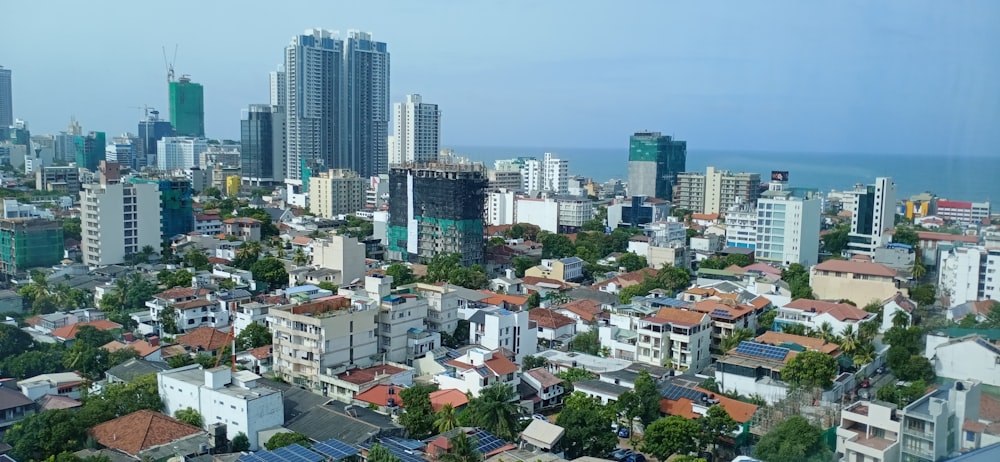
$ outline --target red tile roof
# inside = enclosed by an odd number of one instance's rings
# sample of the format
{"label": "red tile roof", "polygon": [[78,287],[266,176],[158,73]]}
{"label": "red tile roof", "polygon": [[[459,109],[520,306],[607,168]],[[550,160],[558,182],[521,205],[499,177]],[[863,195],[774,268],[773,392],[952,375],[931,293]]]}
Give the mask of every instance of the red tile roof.
{"label": "red tile roof", "polygon": [[670,416],[676,415],[684,417],[688,419],[695,419],[701,416],[693,410],[693,400],[686,398],[680,398],[676,400],[670,400],[665,398],[660,400],[660,409],[661,413]]}
{"label": "red tile roof", "polygon": [[596,316],[602,313],[601,304],[597,301],[586,299],[580,299],[562,305],[556,308],[559,309],[564,309],[575,314],[585,321],[594,321]]}
{"label": "red tile roof", "polygon": [[[715,399],[719,400],[719,405],[725,409],[734,420],[740,423],[744,423],[749,421],[757,411],[758,406],[716,394]],[[711,394],[712,392],[701,388],[695,387],[695,389],[702,392]]]}
{"label": "red tile roof", "polygon": [[517,295],[503,294],[497,294],[487,290],[483,290],[479,291],[490,296],[482,301],[484,303],[494,305],[501,305],[506,304],[518,306],[523,306],[527,304],[527,297]]}
{"label": "red tile roof", "polygon": [[537,322],[538,327],[553,329],[555,329],[576,324],[573,319],[554,310],[540,308],[529,310],[529,320]]}
{"label": "red tile roof", "polygon": [[221,220],[220,216],[218,215],[206,214],[199,214],[195,216],[195,220],[198,221],[217,221]]}
{"label": "red tile roof", "polygon": [[942,200],[938,200],[937,205],[938,208],[970,209],[972,208],[972,202],[960,201]]}
{"label": "red tile roof", "polygon": [[737,319],[755,311],[757,307],[737,303],[733,297],[722,298],[728,296],[735,296],[739,294],[720,294],[713,295],[721,298],[710,298],[691,304],[691,310],[715,316],[711,314],[719,310],[727,312],[732,319]]}
{"label": "red tile roof", "polygon": [[145,357],[161,349],[159,345],[155,346],[151,345],[145,340],[138,340],[128,344],[123,343],[116,340],[114,340],[101,347],[111,352],[113,352],[128,348],[134,349],[138,353],[140,357]]}
{"label": "red tile roof", "polygon": [[917,232],[917,235],[920,241],[930,241],[961,242],[975,244],[979,242],[978,237],[974,236],[958,235],[946,233],[932,232]]}
{"label": "red tile roof", "polygon": [[66,340],[74,339],[80,327],[87,326],[91,326],[99,330],[104,331],[121,328],[123,326],[109,320],[97,320],[95,321],[81,322],[56,329],[51,332],[51,335],[58,338]]}
{"label": "red tile roof", "polygon": [[368,367],[370,368],[349,370],[342,373],[336,377],[347,382],[359,385],[369,383],[380,377],[387,375],[394,375],[405,371],[404,369],[388,364],[385,364]]}
{"label": "red tile roof", "polygon": [[791,343],[799,345],[808,349],[821,352],[830,355],[835,353],[839,353],[839,344],[832,342],[828,342],[822,339],[779,332],[768,331],[754,339],[759,343],[762,343],[775,346],[779,346],[784,343]]}
{"label": "red tile roof", "polygon": [[617,284],[621,288],[623,288],[639,284],[647,277],[651,278],[655,278],[657,271],[652,268],[644,268],[639,270],[627,273],[621,274],[613,278],[594,284],[590,288],[598,290],[603,286],[613,283]]}
{"label": "red tile roof", "polygon": [[246,352],[258,360],[268,358],[272,356],[272,345],[267,345],[249,350]]}
{"label": "red tile roof", "polygon": [[381,406],[388,406],[388,398],[393,398],[396,406],[405,407],[405,405],[400,394],[403,388],[395,385],[377,385],[359,394],[355,395],[354,399],[360,401]]}
{"label": "red tile roof", "polygon": [[182,438],[198,434],[203,431],[199,428],[182,422],[160,413],[148,410],[143,410],[111,420],[93,427],[90,432],[97,442],[106,447],[118,450],[135,457],[141,452],[153,447],[165,445]]}
{"label": "red tile roof", "polygon": [[659,310],[653,318],[659,321],[663,321],[678,325],[687,326],[695,326],[701,324],[705,318],[706,314],[698,312],[666,307]]}
{"label": "red tile roof", "polygon": [[211,327],[202,326],[187,334],[178,336],[176,339],[177,343],[184,345],[195,351],[199,346],[206,351],[214,351],[222,348],[230,343],[229,335]]}
{"label": "red tile roof", "polygon": [[208,289],[201,288],[197,290],[191,287],[175,287],[154,295],[154,297],[163,300],[174,300],[193,297],[197,295],[206,295],[212,292]]}
{"label": "red tile roof", "polygon": [[558,286],[559,290],[567,289],[573,287],[568,284],[562,281],[554,279],[538,277],[534,276],[525,276],[521,278],[523,284],[530,286],[535,286],[541,283],[545,283],[554,285]]}
{"label": "red tile roof", "polygon": [[248,224],[252,225],[261,223],[261,221],[253,218],[247,217],[239,217],[235,218],[229,218],[224,221],[225,224]]}
{"label": "red tile roof", "polygon": [[292,239],[291,242],[293,244],[303,245],[307,245],[311,243],[312,239],[307,236],[297,236]]}
{"label": "red tile roof", "polygon": [[438,390],[430,393],[430,398],[433,409],[436,412],[440,410],[445,404],[450,404],[453,408],[457,409],[468,404],[468,398],[466,394],[456,389],[446,389],[444,390]]}
{"label": "red tile roof", "polygon": [[533,378],[544,388],[558,385],[564,382],[562,380],[545,369],[540,367],[525,372],[525,374]]}
{"label": "red tile roof", "polygon": [[174,308],[180,311],[195,309],[212,306],[218,303],[204,298],[196,298],[196,299],[180,302],[174,303]]}
{"label": "red tile roof", "polygon": [[719,219],[720,215],[719,213],[703,214],[705,213],[692,213],[690,216],[692,220],[714,221]]}
{"label": "red tile roof", "polygon": [[825,313],[829,314],[839,321],[853,320],[856,321],[864,319],[871,314],[850,304],[806,299],[797,299],[787,304],[783,307],[808,312],[815,310],[816,313]]}
{"label": "red tile roof", "polygon": [[898,275],[896,271],[883,265],[877,263],[853,261],[841,260],[828,260],[815,266],[813,270],[869,275],[892,278]]}

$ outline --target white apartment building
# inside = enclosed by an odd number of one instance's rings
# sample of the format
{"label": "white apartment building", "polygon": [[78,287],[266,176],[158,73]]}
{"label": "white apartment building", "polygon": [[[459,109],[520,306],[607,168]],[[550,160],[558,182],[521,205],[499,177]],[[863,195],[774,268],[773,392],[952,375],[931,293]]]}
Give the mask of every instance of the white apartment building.
{"label": "white apartment building", "polygon": [[844,209],[852,212],[851,225],[846,253],[874,256],[875,249],[881,247],[889,242],[887,231],[894,229],[896,209],[896,186],[889,177],[877,177],[874,184],[865,186],[860,185],[846,198],[850,201],[844,204]]}
{"label": "white apartment building", "polygon": [[[818,263],[821,217],[821,204],[819,199],[806,200],[792,196],[790,192],[771,189],[757,200],[757,212],[755,258],[760,261],[776,263],[785,267],[796,262],[808,268]],[[780,183],[771,185],[780,187]]]}
{"label": "white apartment building", "polygon": [[517,365],[509,358],[504,356],[500,350],[490,350],[479,348],[472,348],[463,355],[445,363],[445,371],[434,376],[434,381],[439,385],[440,389],[457,389],[474,397],[478,397],[482,389],[499,382],[509,385],[516,390],[521,380]]}
{"label": "white apartment building", "polygon": [[422,330],[428,311],[428,301],[414,294],[391,294],[391,287],[393,278],[389,276],[367,276],[364,282],[364,286],[353,289],[344,289],[340,292],[345,295],[349,294],[354,299],[370,299],[378,308],[378,331],[379,355],[382,361],[389,361],[397,363],[411,363],[415,359],[414,350],[424,353],[440,345],[440,334],[435,334],[426,336],[418,335]]}
{"label": "white apartment building", "polygon": [[165,137],[157,141],[157,168],[162,171],[188,170],[193,167],[200,166],[201,154],[208,150],[207,140],[202,138],[184,137]]}
{"label": "white apartment building", "polygon": [[662,309],[654,316],[639,320],[636,331],[638,335],[636,353],[636,361],[658,366],[667,366],[681,370],[700,371],[711,362],[710,352],[712,325],[711,318],[703,313],[676,309]]}
{"label": "white apartment building", "polygon": [[1000,300],[1000,249],[974,246],[967,247],[956,247],[940,254],[938,286],[940,294],[948,298],[951,308],[971,301],[988,300]]}
{"label": "white apartment building", "polygon": [[837,429],[837,453],[842,456],[839,460],[850,461],[877,462],[899,462],[901,423],[901,417],[895,405],[878,401],[863,401],[854,403],[842,411],[840,424]]}
{"label": "white apartment building", "polygon": [[286,72],[280,69],[278,70],[269,72],[269,103],[271,106],[286,107],[286,90]]}
{"label": "white apartment building", "polygon": [[159,248],[162,242],[160,216],[161,204],[159,186],[154,183],[120,183],[116,184],[86,184],[80,192],[81,202],[81,227],[83,263],[92,267],[123,263],[126,255],[139,253],[142,248],[148,245],[155,249]]}
{"label": "white apartment building", "polygon": [[235,336],[254,323],[267,326],[267,316],[269,309],[276,306],[272,304],[256,302],[237,303],[233,315],[233,331]]}
{"label": "white apartment building", "polygon": [[339,286],[363,279],[366,272],[365,245],[353,237],[340,235],[332,235],[325,238],[313,240],[311,260],[314,266],[333,270],[337,272],[331,282]]}
{"label": "white apartment building", "polygon": [[228,365],[205,370],[196,364],[157,373],[158,394],[162,399],[165,413],[172,416],[179,410],[193,408],[201,414],[206,428],[217,423],[225,424],[228,439],[232,440],[238,434],[243,433],[248,438],[251,450],[258,450],[264,442],[258,440],[258,433],[262,430],[279,427],[284,424],[284,408],[281,394],[278,390],[258,385],[259,376],[247,370],[232,372]]}
{"label": "white apartment building", "polygon": [[[496,161],[498,168],[488,170],[487,173],[490,190],[501,190],[520,191],[522,187],[522,177],[520,164],[511,163],[510,161],[501,161]],[[509,162],[502,165],[501,162]],[[500,169],[501,164],[504,169]]]}
{"label": "white apartment building", "polygon": [[792,324],[802,325],[808,330],[819,331],[824,324],[830,324],[833,335],[840,335],[847,326],[852,326],[853,332],[860,332],[862,323],[876,322],[876,314],[868,312],[851,304],[805,299],[798,299],[777,308],[777,313],[774,321],[780,331],[781,326]]}
{"label": "white apartment building", "polygon": [[996,358],[1000,357],[1000,349],[986,337],[978,335],[969,335],[957,338],[950,338],[945,332],[938,334],[932,334],[927,336],[924,356],[930,360],[938,377],[949,378],[958,380],[975,379],[987,385],[996,387],[1000,386],[1000,361]]}
{"label": "white apartment building", "polygon": [[558,225],[564,230],[575,230],[580,228],[586,223],[592,219],[594,215],[592,202],[587,197],[576,197],[568,196],[556,198],[559,206],[558,213]]}
{"label": "white apartment building", "polygon": [[539,199],[526,197],[519,197],[515,199],[514,212],[514,223],[527,223],[539,226],[541,230],[557,233],[559,229],[559,202],[548,198],[543,198]]}
{"label": "white apartment building", "polygon": [[309,182],[309,206],[311,211],[324,218],[333,218],[339,215],[350,214],[365,209],[366,185],[364,180],[356,172],[345,169],[332,169],[326,172],[322,172],[312,177]]}
{"label": "white apartment building", "polygon": [[514,353],[515,357],[515,362],[520,363],[524,355],[534,355],[537,350],[537,326],[529,320],[528,311],[514,312],[499,308],[487,308],[477,310],[469,316],[468,320],[470,324],[469,343],[475,345],[480,345],[486,349],[493,350],[504,348]]}
{"label": "white apartment building", "polygon": [[328,393],[325,386],[328,378],[346,370],[349,366],[368,367],[378,359],[378,344],[377,327],[378,305],[366,299],[353,300],[342,295],[302,304],[269,308],[268,319],[273,335],[274,372],[292,383]]}
{"label": "white apartment building", "polygon": [[900,450],[900,461],[940,461],[961,451],[979,448],[981,432],[975,432],[969,424],[986,426],[980,423],[981,385],[978,381],[964,379],[935,390],[906,406],[902,411]]}
{"label": "white apartment building", "polygon": [[568,161],[560,159],[551,153],[545,153],[542,160],[534,159],[525,160],[521,171],[522,181],[522,190],[529,194],[546,191],[563,194],[568,192],[569,170],[569,165]]}
{"label": "white apartment building", "polygon": [[370,177],[365,193],[365,208],[374,211],[380,210],[387,202],[389,197],[389,178],[387,174],[382,174]]}
{"label": "white apartment building", "polygon": [[726,226],[726,233],[725,238],[727,247],[744,248],[755,249],[757,242],[757,212],[756,205],[751,203],[737,203],[727,211],[724,218],[724,222]]}
{"label": "white apartment building", "polygon": [[489,298],[488,294],[445,283],[441,285],[417,283],[406,286],[399,287],[397,292],[406,292],[413,293],[428,301],[428,311],[424,322],[427,329],[436,332],[454,333],[460,318],[459,310]]}
{"label": "white apartment building", "polygon": [[691,172],[685,172],[678,175],[678,184],[677,193],[674,199],[676,208],[691,210],[692,212],[711,214],[725,212],[738,203],[754,203],[759,195],[760,183],[760,173],[734,173],[709,166],[704,174]]}
{"label": "white apartment building", "polygon": [[441,113],[437,104],[423,103],[420,95],[416,94],[406,95],[406,102],[394,103],[394,125],[393,150],[389,152],[389,160],[391,166],[415,163],[434,162],[437,158],[440,149]]}
{"label": "white apartment building", "polygon": [[503,189],[492,191],[487,193],[486,198],[486,223],[491,226],[508,225],[515,223],[515,195],[513,191]]}

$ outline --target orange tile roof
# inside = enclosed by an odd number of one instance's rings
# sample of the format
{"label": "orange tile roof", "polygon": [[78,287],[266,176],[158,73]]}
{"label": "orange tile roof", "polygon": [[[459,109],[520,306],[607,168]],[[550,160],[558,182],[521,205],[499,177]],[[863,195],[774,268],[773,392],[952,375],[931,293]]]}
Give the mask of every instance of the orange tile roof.
{"label": "orange tile roof", "polygon": [[[725,299],[709,298],[692,304],[691,307],[692,310],[708,314],[712,316],[713,311],[720,310],[727,312],[733,319],[737,319],[755,311],[755,307],[748,305],[740,304],[736,303],[734,299]],[[716,296],[721,297],[729,295],[720,293]]]}
{"label": "orange tile roof", "polygon": [[200,289],[196,291],[193,287],[175,287],[154,295],[153,297],[164,300],[173,300],[193,297],[197,295],[206,295],[212,292],[207,289]]}
{"label": "orange tile roof", "polygon": [[[744,423],[750,420],[757,411],[758,406],[723,396],[715,393],[715,399],[719,400],[719,405],[725,409],[734,420],[740,423]],[[713,394],[712,392],[695,386],[695,390],[706,393]]]}
{"label": "orange tile roof", "polygon": [[562,281],[554,279],[538,277],[536,276],[525,276],[521,278],[523,284],[528,285],[536,285],[542,283],[546,283],[555,285],[559,286],[559,290],[570,288],[571,286]]}
{"label": "orange tile roof", "polygon": [[440,410],[445,404],[450,404],[453,408],[457,409],[468,404],[468,398],[466,394],[456,389],[445,389],[443,390],[438,390],[430,393],[430,398],[433,409],[436,412]]}
{"label": "orange tile roof", "polygon": [[897,271],[877,263],[857,261],[839,260],[827,260],[815,266],[813,270],[858,274],[885,277],[893,277],[897,276]]}
{"label": "orange tile roof", "polygon": [[933,232],[916,232],[920,241],[936,241],[955,242],[955,241],[974,244],[978,243],[978,237],[974,236],[957,235],[945,233]]}
{"label": "orange tile roof", "polygon": [[706,315],[704,313],[668,307],[664,307],[659,309],[659,310],[653,318],[673,324],[688,326],[695,326],[702,323]]}
{"label": "orange tile roof", "polygon": [[772,303],[771,300],[763,296],[758,296],[750,301],[750,305],[757,309],[761,309],[766,307]]}
{"label": "orange tile roof", "polygon": [[822,339],[779,332],[768,331],[754,339],[758,341],[756,342],[777,346],[783,343],[792,343],[800,345],[806,348],[828,354],[839,353],[839,344],[832,342],[828,342]]}
{"label": "orange tile roof", "polygon": [[192,349],[196,349],[199,347],[206,351],[214,351],[222,348],[230,343],[228,334],[207,326],[202,326],[187,334],[178,336],[176,339],[177,343],[184,345]]}
{"label": "orange tile roof", "polygon": [[805,312],[815,311],[817,313],[828,313],[839,321],[854,320],[863,320],[871,314],[850,304],[807,299],[797,299],[783,306],[783,308],[787,308],[799,310]]}
{"label": "orange tile roof", "polygon": [[527,297],[517,295],[503,294],[497,294],[487,290],[480,290],[481,293],[489,295],[489,297],[481,301],[491,305],[496,305],[509,304],[518,306],[527,305]]}
{"label": "orange tile roof", "polygon": [[486,366],[499,376],[503,376],[517,371],[519,367],[498,351],[496,351],[491,359],[486,361]]}
{"label": "orange tile roof", "polygon": [[742,268],[742,271],[759,271],[763,273],[768,274],[780,276],[781,270],[774,267],[760,262],[758,262]]}
{"label": "orange tile roof", "polygon": [[307,245],[311,243],[312,239],[307,236],[297,236],[291,240],[291,244]]}
{"label": "orange tile roof", "polygon": [[338,374],[338,378],[347,382],[360,385],[371,382],[384,375],[394,375],[405,371],[404,369],[388,364],[383,364],[361,369],[348,370],[342,373]]}
{"label": "orange tile roof", "polygon": [[693,410],[693,400],[686,398],[680,398],[676,400],[670,400],[665,398],[660,400],[660,409],[662,413],[669,416],[676,415],[684,417],[688,419],[695,419],[701,416]]}
{"label": "orange tile roof", "polygon": [[704,213],[692,213],[690,216],[692,220],[702,220],[711,221],[718,220],[721,214],[717,213],[706,214]]}
{"label": "orange tile roof", "polygon": [[247,217],[239,217],[235,218],[231,218],[224,220],[224,224],[250,224],[250,225],[263,223],[261,221],[253,218]]}
{"label": "orange tile roof", "polygon": [[179,439],[201,433],[201,429],[160,413],[148,410],[141,410],[92,427],[90,433],[98,443],[106,447],[118,450],[136,457],[141,452],[153,447],[165,445]]}
{"label": "orange tile roof", "polygon": [[259,360],[268,358],[272,356],[272,345],[267,345],[252,349],[247,351],[250,355]]}
{"label": "orange tile roof", "polygon": [[571,318],[556,311],[542,308],[536,308],[528,311],[530,321],[535,321],[538,326],[543,328],[556,329],[575,324],[575,321]]}
{"label": "orange tile roof", "polygon": [[128,344],[123,343],[116,340],[114,340],[102,346],[102,347],[110,352],[113,352],[128,348],[134,349],[138,353],[140,357],[145,357],[161,349],[160,345],[155,346],[151,345],[145,340],[140,340],[134,341]]}
{"label": "orange tile roof", "polygon": [[557,309],[564,309],[575,314],[585,321],[593,321],[598,314],[602,313],[601,304],[597,301],[586,299],[579,299],[559,306]]}
{"label": "orange tile roof", "polygon": [[109,320],[97,320],[95,321],[82,322],[61,327],[52,331],[51,335],[58,338],[66,340],[70,340],[74,339],[80,327],[87,326],[91,326],[98,330],[104,331],[121,328],[123,326]]}
{"label": "orange tile roof", "polygon": [[547,388],[553,386],[563,383],[563,380],[554,375],[544,368],[540,367],[525,372],[525,375],[527,375],[538,381],[543,388]]}
{"label": "orange tile roof", "polygon": [[377,385],[359,394],[355,395],[354,399],[368,403],[374,404],[380,406],[387,406],[389,397],[394,399],[396,406],[405,407],[402,397],[399,395],[403,388],[395,385]]}
{"label": "orange tile roof", "polygon": [[598,289],[611,283],[616,283],[619,287],[623,288],[639,284],[647,277],[651,278],[655,278],[657,270],[650,268],[643,268],[639,270],[627,273],[621,274],[613,278],[592,285],[591,288]]}
{"label": "orange tile roof", "polygon": [[194,309],[216,305],[218,303],[204,298],[198,298],[194,299],[175,303],[174,308],[180,311]]}

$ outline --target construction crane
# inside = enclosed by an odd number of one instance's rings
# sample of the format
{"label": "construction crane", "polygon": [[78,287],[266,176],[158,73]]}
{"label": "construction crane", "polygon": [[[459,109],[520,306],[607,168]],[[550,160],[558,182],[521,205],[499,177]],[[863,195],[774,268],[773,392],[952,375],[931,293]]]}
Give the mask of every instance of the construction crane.
{"label": "construction crane", "polygon": [[167,73],[167,79],[168,83],[174,81],[175,74],[174,69],[174,65],[176,61],[177,53],[178,49],[178,45],[175,44],[175,47],[172,60],[167,61],[166,47],[162,47],[163,56]]}

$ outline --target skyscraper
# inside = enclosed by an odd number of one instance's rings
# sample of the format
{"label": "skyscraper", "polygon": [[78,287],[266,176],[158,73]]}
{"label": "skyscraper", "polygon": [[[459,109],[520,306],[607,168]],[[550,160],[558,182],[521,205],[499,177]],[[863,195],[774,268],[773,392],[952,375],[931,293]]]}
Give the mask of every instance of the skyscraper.
{"label": "skyscraper", "polygon": [[270,99],[269,101],[271,106],[278,106],[282,108],[286,107],[285,95],[286,97],[286,73],[282,70],[269,72],[269,81]]}
{"label": "skyscraper", "polygon": [[686,169],[686,142],[673,139],[658,132],[638,132],[630,137],[629,162],[629,174],[628,193],[633,196],[646,196],[669,200],[673,200],[673,188],[677,179],[677,175]]}
{"label": "skyscraper", "polygon": [[201,84],[195,83],[187,76],[183,76],[176,81],[169,82],[170,122],[177,136],[205,137],[204,123],[204,109],[203,88]]}
{"label": "skyscraper", "polygon": [[[294,180],[303,180],[302,165],[355,170],[364,178],[386,170],[388,161],[387,139],[389,116],[389,57],[385,43],[372,41],[370,34],[351,30],[346,41],[340,39],[335,31],[311,29],[293,39],[285,51],[285,94],[276,98],[285,100],[287,157],[287,178]],[[280,82],[280,74],[273,77]]]}
{"label": "skyscraper", "polygon": [[162,171],[167,172],[190,169],[192,167],[201,166],[200,163],[201,154],[208,150],[207,142],[204,138],[182,137],[166,137],[158,141],[157,153],[157,168]]}
{"label": "skyscraper", "polygon": [[394,136],[392,150],[389,154],[390,158],[389,164],[393,166],[412,163],[432,162],[436,160],[440,149],[440,112],[436,104],[423,103],[420,94],[406,95],[406,101],[394,104]]}
{"label": "skyscraper", "polygon": [[852,192],[852,201],[844,207],[852,212],[851,220],[851,226],[848,238],[847,252],[851,254],[861,254],[873,256],[876,248],[888,243],[889,236],[886,232],[895,228],[896,187],[891,178],[887,177],[877,177],[874,184],[865,186],[860,186]]}
{"label": "skyscraper", "polygon": [[157,165],[156,157],[158,141],[166,137],[174,136],[174,131],[170,122],[159,118],[159,112],[154,109],[148,112],[145,120],[139,121],[137,130],[139,142],[135,151],[137,159],[141,158],[145,165]]}
{"label": "skyscraper", "polygon": [[6,69],[0,66],[0,127],[6,128],[14,124],[12,105],[12,74],[10,69]]}
{"label": "skyscraper", "polygon": [[284,113],[280,106],[273,105],[253,104],[244,111],[241,120],[241,144],[240,153],[243,179],[251,184],[255,185],[281,183],[284,179],[285,161],[284,155],[285,149],[284,135],[285,125]]}
{"label": "skyscraper", "polygon": [[390,258],[400,260],[429,260],[439,254],[460,253],[462,265],[481,264],[484,259],[484,210],[488,181],[482,164],[440,164],[432,166],[391,167],[389,175],[389,205],[388,254]]}
{"label": "skyscraper", "polygon": [[374,41],[370,33],[353,30],[348,32],[345,51],[347,77],[346,84],[346,98],[348,155],[354,165],[353,169],[364,178],[388,172],[388,127],[391,117],[389,96],[390,86],[390,73],[389,56],[386,43]]}
{"label": "skyscraper", "polygon": [[100,161],[106,159],[106,138],[104,132],[89,132],[87,136],[82,138],[82,149],[77,149],[76,167],[85,168],[93,172],[97,172]]}

